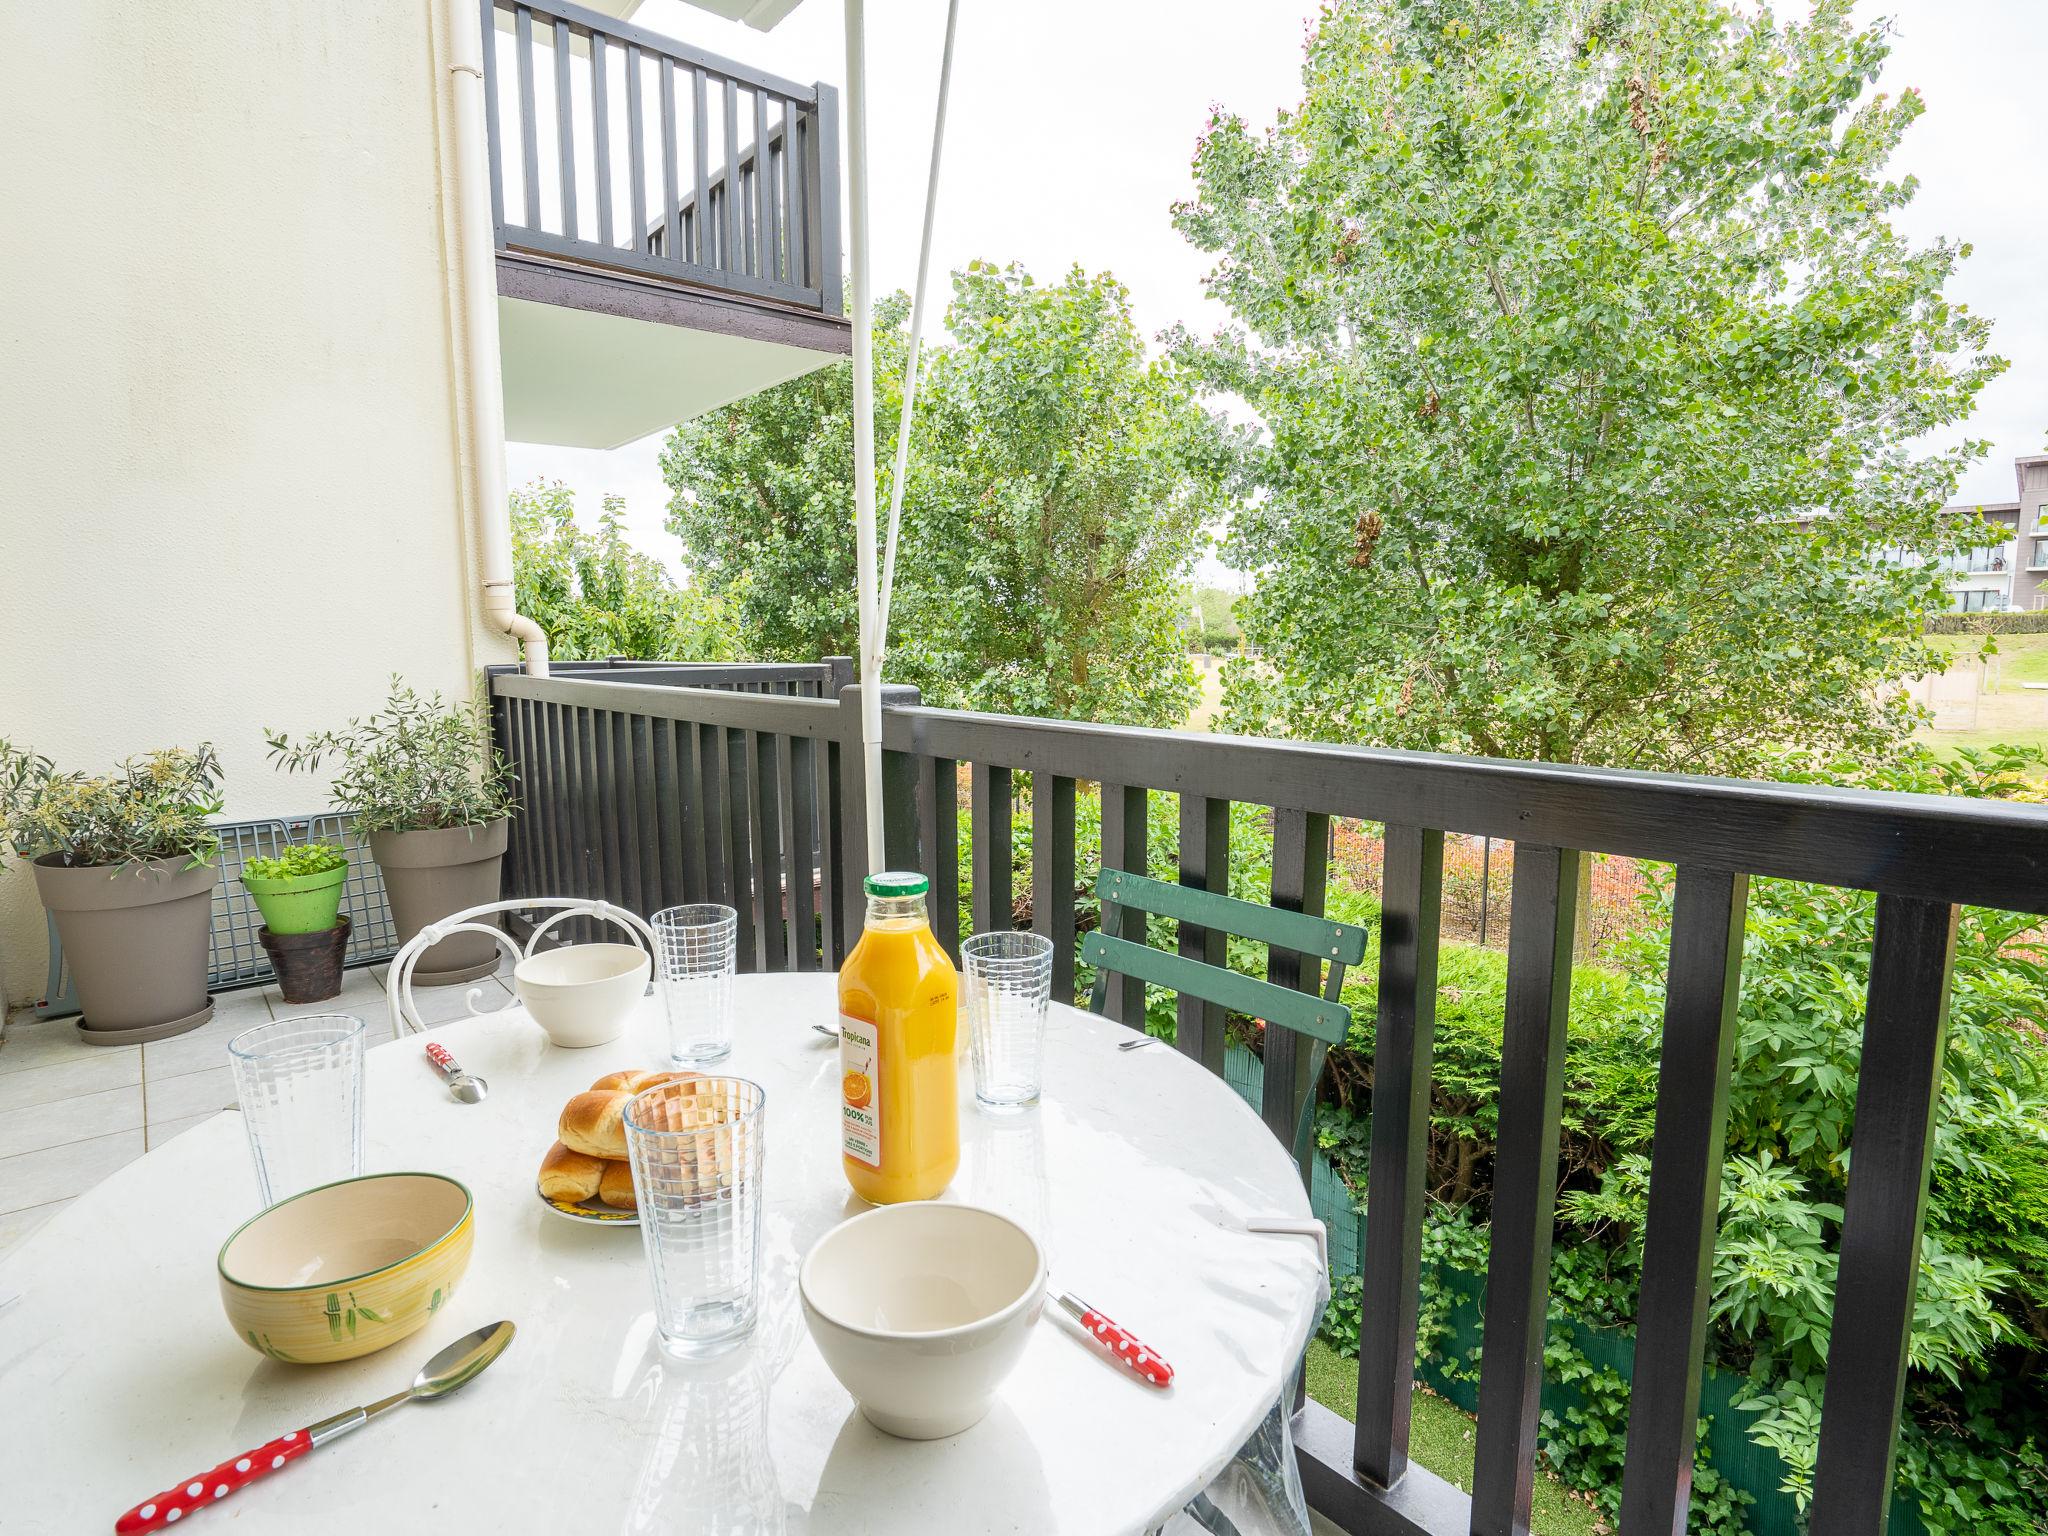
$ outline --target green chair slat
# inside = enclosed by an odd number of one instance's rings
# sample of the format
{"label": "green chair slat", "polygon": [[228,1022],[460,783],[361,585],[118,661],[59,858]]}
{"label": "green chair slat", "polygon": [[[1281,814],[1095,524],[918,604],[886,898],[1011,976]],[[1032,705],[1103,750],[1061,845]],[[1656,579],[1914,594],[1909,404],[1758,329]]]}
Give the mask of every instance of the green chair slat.
{"label": "green chair slat", "polygon": [[1352,1016],[1344,1005],[1185,957],[1096,932],[1087,935],[1081,955],[1088,964],[1188,995],[1331,1044],[1343,1042]]}
{"label": "green chair slat", "polygon": [[1217,930],[1348,967],[1362,963],[1369,937],[1362,927],[1245,901],[1218,893],[1161,881],[1106,867],[1098,877],[1097,894],[1103,902]]}

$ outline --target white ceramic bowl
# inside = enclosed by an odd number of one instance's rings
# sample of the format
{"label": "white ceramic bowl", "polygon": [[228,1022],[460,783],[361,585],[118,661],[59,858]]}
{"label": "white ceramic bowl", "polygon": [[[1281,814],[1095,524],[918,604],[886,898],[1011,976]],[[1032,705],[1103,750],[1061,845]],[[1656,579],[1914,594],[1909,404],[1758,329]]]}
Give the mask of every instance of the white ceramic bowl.
{"label": "white ceramic bowl", "polygon": [[652,966],[648,953],[636,944],[590,943],[540,952],[520,960],[513,971],[514,988],[523,1006],[557,1046],[581,1048],[610,1042],[620,1035],[635,1004],[644,995]]}
{"label": "white ceramic bowl", "polygon": [[875,1427],[907,1439],[934,1439],[966,1430],[988,1414],[998,1387],[1018,1362],[1043,1309],[1047,1270],[1041,1246],[1026,1230],[1000,1214],[976,1207],[931,1201],[881,1207],[844,1222],[815,1243],[800,1267],[799,1287],[806,1322],[829,1368]]}

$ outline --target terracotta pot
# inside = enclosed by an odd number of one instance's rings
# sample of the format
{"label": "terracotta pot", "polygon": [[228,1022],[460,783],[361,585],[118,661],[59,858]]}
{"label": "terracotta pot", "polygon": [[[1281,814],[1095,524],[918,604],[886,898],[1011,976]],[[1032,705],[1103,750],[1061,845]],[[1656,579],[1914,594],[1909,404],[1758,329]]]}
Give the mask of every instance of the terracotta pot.
{"label": "terracotta pot", "polygon": [[[401,947],[426,926],[459,911],[500,899],[502,861],[508,842],[508,820],[503,818],[482,826],[371,834],[370,845],[381,871]],[[412,976],[416,986],[454,985],[492,973],[499,962],[500,947],[485,934],[460,933],[434,945],[421,955]]]}
{"label": "terracotta pot", "polygon": [[350,918],[341,915],[333,927],[321,931],[278,934],[266,925],[258,930],[258,938],[271,961],[284,1003],[293,1004],[320,1002],[339,996],[342,985],[343,965],[351,928]]}
{"label": "terracotta pot", "polygon": [[44,859],[32,864],[40,898],[55,922],[84,1013],[78,1031],[90,1043],[118,1045],[168,1038],[203,1025],[213,1013],[207,990],[212,891],[219,878],[219,864],[191,867],[181,856],[114,866],[67,866]]}

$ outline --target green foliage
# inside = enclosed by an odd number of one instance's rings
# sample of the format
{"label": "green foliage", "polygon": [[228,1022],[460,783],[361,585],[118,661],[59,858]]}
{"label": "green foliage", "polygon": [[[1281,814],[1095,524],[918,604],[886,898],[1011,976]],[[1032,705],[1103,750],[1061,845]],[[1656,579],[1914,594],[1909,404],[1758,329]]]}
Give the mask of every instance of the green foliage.
{"label": "green foliage", "polygon": [[1231,727],[1395,746],[1669,769],[1748,772],[1780,742],[1824,742],[1882,757],[1910,730],[1915,712],[1892,683],[1932,665],[1921,622],[1949,605],[1942,563],[1884,564],[1892,547],[1935,557],[1990,540],[1983,528],[1937,514],[1981,444],[1919,452],[1922,434],[1960,423],[2003,362],[1984,354],[1988,323],[1943,295],[1966,246],[1911,246],[1891,224],[1915,187],[1886,169],[1921,100],[1877,91],[1888,24],[1852,22],[1850,0],[1819,0],[1797,20],[1723,0],[1332,0],[1309,42],[1302,104],[1262,135],[1234,115],[1213,120],[1194,160],[1198,194],[1175,215],[1187,238],[1219,259],[1210,286],[1240,329],[1176,349],[1216,389],[1248,402],[1266,429],[1244,456],[1254,495],[1236,515],[1225,557],[1260,580],[1238,614],[1259,656],[1226,669]]}
{"label": "green foliage", "polygon": [[1203,649],[1211,653],[1235,651],[1242,642],[1243,634],[1235,615],[1237,595],[1219,588],[1203,587],[1194,593],[1194,608],[1200,624],[1200,640]]}
{"label": "green foliage", "polygon": [[422,697],[395,675],[384,708],[365,718],[351,719],[345,729],[313,732],[295,740],[271,729],[264,732],[271,759],[289,771],[315,771],[328,756],[340,759],[330,787],[333,805],[353,815],[359,834],[480,826],[510,815],[514,805],[507,762],[493,744],[488,713],[481,696],[466,705],[447,701],[438,693]]}
{"label": "green foliage", "polygon": [[212,746],[161,749],[125,760],[112,773],[89,779],[79,772],[59,773],[51,760],[0,739],[0,841],[22,858],[72,866],[105,866],[159,859],[186,858],[192,867],[210,862],[220,846],[206,820],[222,810],[219,760]]}
{"label": "green foliage", "polygon": [[[926,347],[893,593],[891,673],[942,705],[1046,716],[1153,723],[1182,719],[1197,695],[1186,651],[1187,575],[1220,498],[1227,464],[1222,431],[1197,405],[1187,376],[1172,362],[1148,360],[1120,284],[1076,269],[1058,284],[1040,285],[1020,269],[976,263],[955,276],[949,343]],[[750,654],[807,660],[856,651],[850,365],[836,365],[681,425],[665,446],[662,469],[674,492],[669,521],[706,588],[726,603]],[[902,296],[878,305],[875,335],[877,455],[885,510],[907,344]]]}
{"label": "green foliage", "polygon": [[517,611],[541,624],[556,659],[602,659],[614,656],[671,661],[726,661],[739,656],[739,640],[721,602],[697,589],[681,587],[660,562],[631,546],[623,531],[623,497],[605,496],[595,532],[582,529],[576,521],[573,493],[561,482],[537,482],[510,495]]}
{"label": "green foliage", "polygon": [[258,856],[245,860],[243,874],[267,880],[291,879],[326,873],[346,867],[348,857],[339,846],[327,843],[311,843],[300,845],[290,845],[275,857]]}

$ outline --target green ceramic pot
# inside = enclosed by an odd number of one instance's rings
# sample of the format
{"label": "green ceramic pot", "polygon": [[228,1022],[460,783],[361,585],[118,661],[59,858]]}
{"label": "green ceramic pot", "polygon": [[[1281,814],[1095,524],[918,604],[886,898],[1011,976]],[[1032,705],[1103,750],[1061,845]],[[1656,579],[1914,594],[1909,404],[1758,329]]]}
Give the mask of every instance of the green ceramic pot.
{"label": "green ceramic pot", "polygon": [[348,869],[344,866],[323,872],[296,877],[267,878],[245,873],[240,878],[254,899],[269,930],[281,935],[321,932],[335,927]]}

